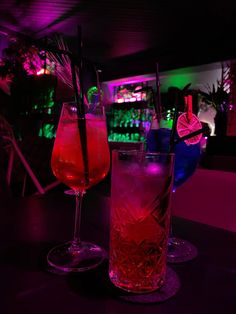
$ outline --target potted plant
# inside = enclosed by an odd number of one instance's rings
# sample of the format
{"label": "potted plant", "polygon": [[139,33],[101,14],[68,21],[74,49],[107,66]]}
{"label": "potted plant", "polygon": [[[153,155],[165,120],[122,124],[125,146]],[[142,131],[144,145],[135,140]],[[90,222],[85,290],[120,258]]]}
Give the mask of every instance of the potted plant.
{"label": "potted plant", "polygon": [[222,75],[221,79],[217,81],[216,85],[212,83],[212,86],[208,85],[207,88],[207,92],[199,91],[200,96],[201,95],[202,99],[208,106],[212,106],[215,108],[216,112],[215,119],[214,117],[215,123],[215,135],[221,136],[225,136],[227,130],[228,112],[230,108],[230,95],[226,90],[226,75],[229,71],[222,69]]}

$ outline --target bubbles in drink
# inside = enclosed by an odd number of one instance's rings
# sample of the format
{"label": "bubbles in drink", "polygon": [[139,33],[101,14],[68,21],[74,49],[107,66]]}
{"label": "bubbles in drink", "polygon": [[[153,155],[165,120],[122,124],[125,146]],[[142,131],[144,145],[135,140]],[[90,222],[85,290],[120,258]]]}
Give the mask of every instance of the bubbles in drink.
{"label": "bubbles in drink", "polygon": [[130,162],[123,162],[121,167],[117,166],[113,168],[112,179],[111,219],[110,248],[110,261],[109,276],[114,284],[126,290],[141,292],[149,291],[157,289],[163,284],[166,268],[166,251],[168,235],[170,213],[169,210],[169,202],[171,190],[171,179],[168,187],[168,178],[167,168],[159,163],[134,163],[129,167]]}

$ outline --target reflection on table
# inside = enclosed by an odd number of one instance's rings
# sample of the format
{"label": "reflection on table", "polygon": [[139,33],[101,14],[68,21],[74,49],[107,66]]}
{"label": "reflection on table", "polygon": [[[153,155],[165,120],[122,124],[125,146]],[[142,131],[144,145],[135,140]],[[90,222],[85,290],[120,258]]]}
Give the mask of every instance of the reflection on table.
{"label": "reflection on table", "polygon": [[[222,229],[180,218],[174,217],[174,227],[178,236],[189,240],[198,247],[199,255],[196,259],[190,262],[171,266],[180,277],[182,286],[176,296],[166,302],[153,305],[128,303],[118,298],[117,292],[110,283],[108,277],[107,261],[95,270],[81,274],[69,276],[60,276],[47,271],[46,254],[53,245],[63,242],[71,237],[73,230],[74,200],[72,196],[64,194],[62,189],[42,195],[1,200],[0,241],[1,245],[0,256],[1,266],[0,271],[2,291],[1,313],[84,313],[128,313],[133,310],[137,313],[171,313],[180,314],[219,313],[234,313],[236,305],[235,293],[236,289],[236,234]],[[85,195],[82,228],[82,238],[89,241],[94,241],[109,250],[109,215],[110,209],[109,182],[105,181],[93,188]],[[205,205],[203,201],[202,211]]]}

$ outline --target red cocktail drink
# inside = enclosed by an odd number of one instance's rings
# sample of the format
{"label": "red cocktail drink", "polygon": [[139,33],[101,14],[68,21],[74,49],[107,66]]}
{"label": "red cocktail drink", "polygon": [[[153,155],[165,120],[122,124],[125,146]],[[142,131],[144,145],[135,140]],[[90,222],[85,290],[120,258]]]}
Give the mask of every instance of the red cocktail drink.
{"label": "red cocktail drink", "polygon": [[113,151],[112,172],[111,211],[110,240],[110,258],[109,275],[112,282],[117,286],[128,291],[140,293],[152,291],[161,287],[165,281],[166,267],[167,245],[168,240],[170,219],[170,199],[172,190],[173,164],[173,155],[169,154],[151,154],[135,152],[128,152],[124,153]]}
{"label": "red cocktail drink", "polygon": [[79,191],[84,190],[98,183],[105,177],[109,170],[110,155],[107,143],[107,139],[106,120],[96,117],[91,114],[87,114],[86,117],[87,151],[88,159],[88,180],[85,180],[85,174],[84,163],[82,154],[81,141],[78,126],[81,120],[75,119],[66,120],[60,124],[58,128],[53,150],[51,162],[54,175],[62,182],[73,189]]}

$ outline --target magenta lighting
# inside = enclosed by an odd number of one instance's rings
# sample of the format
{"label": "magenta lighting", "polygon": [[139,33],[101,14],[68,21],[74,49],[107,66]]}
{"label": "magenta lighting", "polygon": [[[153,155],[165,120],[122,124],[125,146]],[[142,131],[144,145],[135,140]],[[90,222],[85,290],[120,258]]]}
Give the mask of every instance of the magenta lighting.
{"label": "magenta lighting", "polygon": [[146,100],[146,92],[137,92],[143,87],[141,86],[137,86],[132,92],[131,90],[124,88],[122,88],[118,90],[114,98],[115,102],[117,103],[132,102]]}

